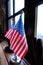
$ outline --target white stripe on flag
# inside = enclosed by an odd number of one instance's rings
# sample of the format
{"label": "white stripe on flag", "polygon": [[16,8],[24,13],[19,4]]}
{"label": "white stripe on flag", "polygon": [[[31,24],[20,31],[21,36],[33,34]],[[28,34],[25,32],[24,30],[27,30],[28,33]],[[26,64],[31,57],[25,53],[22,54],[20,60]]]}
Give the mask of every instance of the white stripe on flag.
{"label": "white stripe on flag", "polygon": [[[24,35],[19,42],[18,45],[20,45],[24,39]],[[16,42],[14,45],[15,48],[16,44]],[[13,50],[15,50],[14,47]]]}
{"label": "white stripe on flag", "polygon": [[16,44],[16,43],[14,43],[15,41],[15,40],[17,37],[17,36],[19,33],[17,31],[16,35],[15,35],[13,40],[11,44],[13,44],[13,42],[14,44],[13,49]]}
{"label": "white stripe on flag", "polygon": [[16,29],[15,32],[14,30],[10,41],[10,42],[12,46],[12,41],[16,32]]}
{"label": "white stripe on flag", "polygon": [[[18,38],[16,39],[16,42],[15,42],[14,47],[18,44],[18,41],[20,40],[21,37],[21,35],[18,36]],[[15,45],[16,44],[16,45]]]}
{"label": "white stripe on flag", "polygon": [[5,36],[7,36],[11,30],[10,28],[6,33]]}
{"label": "white stripe on flag", "polygon": [[[19,35],[18,38],[16,39],[16,41],[14,44],[15,45],[15,43],[17,44],[21,37],[23,36]],[[12,45],[13,45],[13,44],[11,44],[11,47],[13,47]],[[14,47],[15,47],[15,46]]]}
{"label": "white stripe on flag", "polygon": [[7,36],[10,40],[11,35],[13,31],[12,29]]}
{"label": "white stripe on flag", "polygon": [[15,52],[17,51],[21,44],[24,44],[21,42],[23,42],[25,37],[23,36],[22,38],[16,47]]}
{"label": "white stripe on flag", "polygon": [[6,37],[9,39],[11,38],[11,35],[13,31],[12,29],[9,29],[5,36]]}
{"label": "white stripe on flag", "polygon": [[28,49],[27,44],[26,44],[25,48],[23,50],[20,55],[20,58],[22,58],[24,54],[25,54]]}
{"label": "white stripe on flag", "polygon": [[25,40],[23,44],[22,42],[22,45],[17,53],[18,56],[24,46],[25,44]]}

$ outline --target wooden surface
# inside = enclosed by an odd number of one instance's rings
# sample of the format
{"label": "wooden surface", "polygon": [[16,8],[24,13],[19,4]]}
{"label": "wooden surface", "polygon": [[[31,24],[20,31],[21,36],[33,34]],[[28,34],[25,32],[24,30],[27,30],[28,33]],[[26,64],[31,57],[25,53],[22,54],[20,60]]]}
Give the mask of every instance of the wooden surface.
{"label": "wooden surface", "polygon": [[2,47],[0,45],[0,65],[8,65],[8,63],[4,54]]}
{"label": "wooden surface", "polygon": [[[10,56],[14,53],[6,53],[4,50],[6,49],[4,48],[8,46],[8,42],[4,41],[0,43],[0,65],[12,65],[11,63],[10,62]],[[24,58],[23,61],[22,59],[20,64],[16,64],[14,63],[13,65],[30,65]]]}

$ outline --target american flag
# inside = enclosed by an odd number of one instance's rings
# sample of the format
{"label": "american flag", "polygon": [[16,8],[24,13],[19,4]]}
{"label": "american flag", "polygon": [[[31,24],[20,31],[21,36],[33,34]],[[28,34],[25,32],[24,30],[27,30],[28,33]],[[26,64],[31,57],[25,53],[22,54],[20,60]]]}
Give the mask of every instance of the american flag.
{"label": "american flag", "polygon": [[[7,33],[6,35],[5,33],[5,38],[6,36],[9,40],[10,38],[10,44],[12,48],[12,49],[16,55],[20,57],[22,59],[26,56],[28,49],[28,47],[26,37],[24,29],[24,26],[22,22],[22,16],[20,16],[19,20],[15,26],[14,29],[10,29]],[[9,34],[9,32],[10,32],[10,33]]]}

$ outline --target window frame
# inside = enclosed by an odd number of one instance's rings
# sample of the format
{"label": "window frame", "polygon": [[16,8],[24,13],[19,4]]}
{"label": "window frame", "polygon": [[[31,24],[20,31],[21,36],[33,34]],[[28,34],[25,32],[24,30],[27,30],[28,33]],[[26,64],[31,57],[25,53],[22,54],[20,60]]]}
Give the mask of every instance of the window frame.
{"label": "window frame", "polygon": [[[25,14],[24,9],[25,11],[25,7],[17,12],[15,14],[15,3],[14,5],[15,1],[16,0],[13,0],[13,15],[9,16],[8,19],[8,23],[9,25],[9,21],[12,17],[13,18],[13,22],[15,25],[15,17],[20,14],[22,14],[22,10]],[[8,0],[7,5],[8,7],[8,4],[9,0]],[[24,3],[24,5],[25,5],[25,4]]]}

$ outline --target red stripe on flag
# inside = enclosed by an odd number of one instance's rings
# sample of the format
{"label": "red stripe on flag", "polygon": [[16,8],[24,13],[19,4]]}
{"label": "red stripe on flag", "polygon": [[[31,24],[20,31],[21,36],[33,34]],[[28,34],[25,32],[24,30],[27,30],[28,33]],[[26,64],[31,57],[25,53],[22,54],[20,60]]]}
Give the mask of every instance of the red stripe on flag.
{"label": "red stripe on flag", "polygon": [[5,37],[8,37],[8,35],[11,30],[12,29],[10,29],[6,32]]}
{"label": "red stripe on flag", "polygon": [[[26,44],[26,45],[24,49],[20,55],[19,57],[22,59],[25,57],[28,51],[28,49],[27,40],[25,44]],[[25,38],[25,40],[26,40],[26,39]]]}
{"label": "red stripe on flag", "polygon": [[[23,44],[25,40],[25,38],[22,40],[21,38],[22,42],[18,44],[16,45],[15,50],[16,50],[15,53],[17,53],[19,49],[20,49]],[[18,41],[20,42],[20,40]],[[17,47],[18,47],[18,48],[17,49]]]}
{"label": "red stripe on flag", "polygon": [[25,57],[28,51],[27,47],[25,51],[22,55],[23,56],[20,56],[22,60],[24,57]]}
{"label": "red stripe on flag", "polygon": [[10,39],[13,31],[14,30],[10,29],[6,32],[5,37],[9,39]]}
{"label": "red stripe on flag", "polygon": [[11,30],[10,28],[6,33],[5,37],[6,36],[8,36],[10,34]]}
{"label": "red stripe on flag", "polygon": [[21,50],[18,55],[19,57],[21,54],[24,50],[26,46],[26,45],[25,43],[22,49],[20,47]]}
{"label": "red stripe on flag", "polygon": [[10,29],[6,32],[5,36],[8,35],[11,29]]}
{"label": "red stripe on flag", "polygon": [[22,42],[24,38],[24,35],[23,37],[21,36],[20,40],[18,36],[18,40],[19,39],[17,43],[13,50],[15,50],[15,47],[17,47],[18,44],[19,46]]}
{"label": "red stripe on flag", "polygon": [[[11,36],[10,43],[12,43],[13,40],[16,34],[17,33],[16,30],[15,31],[13,31],[12,36]],[[11,45],[12,45],[12,44]]]}
{"label": "red stripe on flag", "polygon": [[19,46],[19,43],[22,38],[22,36],[18,35],[21,37],[19,38],[18,36],[18,39],[17,43],[14,48],[13,51],[17,46],[18,44]]}
{"label": "red stripe on flag", "polygon": [[17,30],[13,37],[11,44],[12,48],[15,43],[17,35],[17,33],[18,35]]}
{"label": "red stripe on flag", "polygon": [[[26,37],[24,42],[23,44],[19,50],[21,49],[21,51],[19,51],[16,53],[22,60],[24,58],[28,50],[27,41],[26,41]],[[22,48],[22,49],[21,48]]]}
{"label": "red stripe on flag", "polygon": [[18,44],[16,41],[18,40],[19,34],[17,31],[16,36],[15,34],[13,41],[14,39],[14,43],[12,40],[13,44],[12,47],[14,48],[16,44]]}
{"label": "red stripe on flag", "polygon": [[14,51],[17,46],[18,44],[19,46],[19,43],[22,38],[21,36],[20,38],[13,49]]}
{"label": "red stripe on flag", "polygon": [[10,36],[9,34],[10,38],[11,39],[13,32],[13,30],[11,30],[10,34],[9,32]]}

